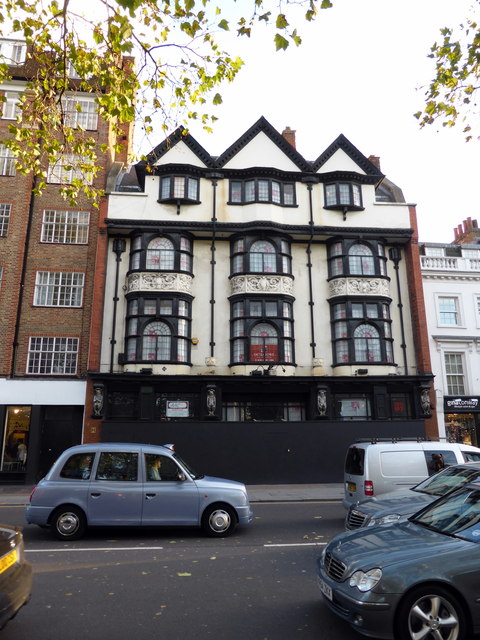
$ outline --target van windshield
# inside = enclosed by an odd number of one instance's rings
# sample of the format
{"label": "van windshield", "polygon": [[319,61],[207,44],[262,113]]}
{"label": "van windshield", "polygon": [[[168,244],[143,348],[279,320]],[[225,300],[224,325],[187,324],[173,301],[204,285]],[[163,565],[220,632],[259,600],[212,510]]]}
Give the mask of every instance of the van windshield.
{"label": "van windshield", "polygon": [[364,475],[364,463],[365,449],[354,446],[348,449],[346,458],[345,463],[345,472],[349,474],[356,475]]}

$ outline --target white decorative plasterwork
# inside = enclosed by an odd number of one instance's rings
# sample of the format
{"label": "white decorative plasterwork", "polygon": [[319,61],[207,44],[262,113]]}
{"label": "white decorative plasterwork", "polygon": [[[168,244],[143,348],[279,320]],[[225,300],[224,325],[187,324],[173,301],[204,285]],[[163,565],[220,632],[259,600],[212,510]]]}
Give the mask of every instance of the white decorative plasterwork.
{"label": "white decorative plasterwork", "polygon": [[329,297],[356,295],[386,296],[390,297],[390,289],[388,280],[381,278],[337,278],[329,282]]}
{"label": "white decorative plasterwork", "polygon": [[192,289],[192,276],[186,274],[174,273],[133,273],[128,276],[126,282],[126,293],[142,291],[153,292],[170,291],[190,294]]}
{"label": "white decorative plasterwork", "polygon": [[262,274],[263,275],[248,275],[236,276],[231,279],[231,288],[232,294],[247,293],[285,294],[293,295],[293,282],[292,278],[284,276],[270,276]]}

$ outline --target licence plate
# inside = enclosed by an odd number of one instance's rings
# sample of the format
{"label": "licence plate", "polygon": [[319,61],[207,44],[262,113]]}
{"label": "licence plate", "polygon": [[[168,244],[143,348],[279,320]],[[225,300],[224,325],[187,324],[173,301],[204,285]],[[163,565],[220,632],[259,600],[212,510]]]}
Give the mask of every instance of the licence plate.
{"label": "licence plate", "polygon": [[356,484],[351,482],[348,482],[347,485],[348,491],[356,492]]}
{"label": "licence plate", "polygon": [[15,549],[0,559],[0,573],[2,573],[8,569],[11,566],[17,562],[17,550]]}
{"label": "licence plate", "polygon": [[321,579],[319,579],[319,584],[321,592],[330,600],[332,600],[333,596],[332,595],[332,590],[330,586]]}

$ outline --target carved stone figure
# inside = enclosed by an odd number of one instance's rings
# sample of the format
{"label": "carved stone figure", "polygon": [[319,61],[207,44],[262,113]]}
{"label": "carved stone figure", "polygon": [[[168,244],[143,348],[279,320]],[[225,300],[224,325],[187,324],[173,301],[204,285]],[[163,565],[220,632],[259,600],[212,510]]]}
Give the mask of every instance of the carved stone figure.
{"label": "carved stone figure", "polygon": [[320,389],[317,393],[317,406],[318,412],[320,416],[325,416],[327,411],[327,400],[326,391],[322,389]]}
{"label": "carved stone figure", "polygon": [[421,393],[421,404],[422,410],[424,414],[429,414],[430,412],[430,404],[429,389],[423,389]]}
{"label": "carved stone figure", "polygon": [[104,396],[104,391],[102,386],[94,386],[93,408],[93,412],[95,417],[101,417],[103,412]]}
{"label": "carved stone figure", "polygon": [[210,388],[207,393],[207,397],[206,401],[208,413],[209,417],[215,415],[216,405],[216,399],[215,390],[212,388]]}

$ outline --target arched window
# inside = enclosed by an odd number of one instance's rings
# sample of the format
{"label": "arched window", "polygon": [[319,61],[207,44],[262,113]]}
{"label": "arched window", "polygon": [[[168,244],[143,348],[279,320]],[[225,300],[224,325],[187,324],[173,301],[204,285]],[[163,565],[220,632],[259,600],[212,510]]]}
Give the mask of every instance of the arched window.
{"label": "arched window", "polygon": [[270,323],[259,323],[251,330],[250,349],[250,360],[252,361],[273,362],[278,361],[278,338],[277,331]]}
{"label": "arched window", "polygon": [[375,264],[373,254],[370,248],[363,244],[354,244],[349,248],[348,255],[349,271],[350,275],[375,275]]}
{"label": "arched window", "polygon": [[142,359],[145,360],[155,361],[162,360],[170,360],[171,348],[171,332],[169,326],[163,322],[156,321],[148,324],[145,328],[143,333],[142,354]]}
{"label": "arched window", "polygon": [[276,252],[275,247],[271,242],[260,240],[255,242],[251,245],[249,253],[250,265],[250,271],[257,273],[276,273]]}
{"label": "arched window", "polygon": [[174,270],[174,262],[175,252],[173,243],[168,238],[161,237],[155,238],[149,242],[146,254],[146,268],[149,269],[170,270]]}
{"label": "arched window", "polygon": [[380,335],[378,330],[372,325],[366,324],[362,324],[357,327],[354,332],[354,339],[355,359],[360,362],[382,362]]}

